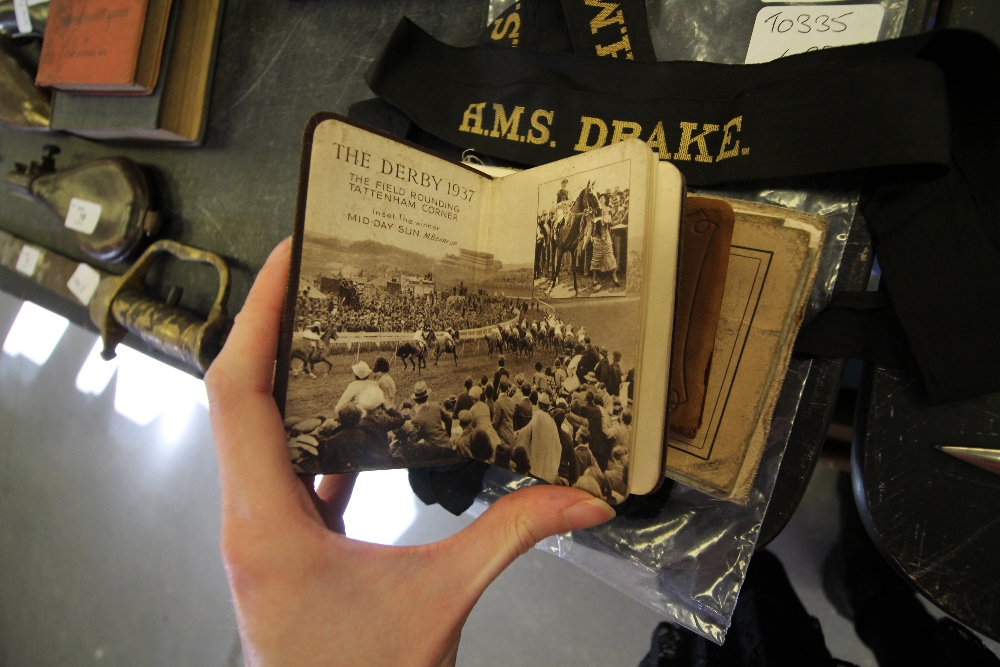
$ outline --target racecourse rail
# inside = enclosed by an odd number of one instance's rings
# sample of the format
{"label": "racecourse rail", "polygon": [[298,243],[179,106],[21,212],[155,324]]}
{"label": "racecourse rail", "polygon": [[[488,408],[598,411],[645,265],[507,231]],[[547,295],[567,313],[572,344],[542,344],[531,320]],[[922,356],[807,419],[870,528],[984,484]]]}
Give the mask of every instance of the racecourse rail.
{"label": "racecourse rail", "polygon": [[[337,340],[330,340],[330,345],[343,344],[349,346],[357,344],[378,344],[407,342],[413,339],[413,332],[343,332],[338,334]],[[459,330],[459,340],[472,340],[480,338],[495,328],[516,324],[521,316],[516,316],[508,320],[497,324],[474,328]],[[538,307],[549,315],[554,315],[555,309],[550,305],[542,301],[537,301]],[[438,331],[434,334],[439,337],[443,335],[444,331]]]}

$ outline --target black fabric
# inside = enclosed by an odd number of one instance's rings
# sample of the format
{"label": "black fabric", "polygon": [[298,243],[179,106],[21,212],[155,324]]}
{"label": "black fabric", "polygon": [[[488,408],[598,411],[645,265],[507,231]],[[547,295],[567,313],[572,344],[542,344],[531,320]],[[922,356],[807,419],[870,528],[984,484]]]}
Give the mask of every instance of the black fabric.
{"label": "black fabric", "polygon": [[880,167],[908,167],[926,179],[947,171],[949,148],[945,86],[940,69],[913,54],[928,40],[925,36],[799,55],[764,64],[739,66],[697,62],[655,63],[513,49],[451,47],[438,42],[405,17],[365,76],[373,92],[408,115],[421,128],[452,143],[532,166],[578,153],[577,146],[596,147],[603,127],[604,143],[634,135],[660,147],[661,158],[669,154],[690,185],[706,185]]}
{"label": "black fabric", "polygon": [[942,403],[1000,390],[1000,357],[991,343],[1000,327],[1000,300],[992,294],[1000,279],[1000,147],[991,126],[1000,115],[999,91],[984,82],[1000,80],[1000,51],[986,38],[967,31],[948,31],[798,55],[759,65],[726,65],[687,62],[649,63],[512,49],[454,48],[441,44],[404,18],[366,76],[373,91],[408,115],[418,127],[448,142],[519,163],[538,164],[631,136],[643,138],[681,170],[690,185],[709,185],[866,170],[867,185],[861,208],[870,225],[888,294],[917,361],[930,403]]}
{"label": "black fabric", "polygon": [[906,338],[887,294],[883,291],[873,292],[845,292],[834,295],[827,307],[810,322],[800,329],[794,347],[795,356],[836,358],[843,357],[864,359],[887,367],[915,369],[916,363]]}
{"label": "black fabric", "polygon": [[674,483],[672,479],[665,479],[655,491],[644,495],[630,495],[621,503],[614,507],[617,515],[635,519],[653,519],[658,516],[662,508],[667,502]]}
{"label": "black fabric", "polygon": [[456,516],[461,515],[471,506],[482,487],[482,480],[489,465],[479,461],[471,460],[467,462],[446,466],[419,468],[410,468],[408,472],[411,488],[421,501],[429,505],[437,503]]}
{"label": "black fabric", "polygon": [[504,11],[487,27],[478,40],[479,44],[562,53],[569,53],[573,51],[573,46],[562,10],[557,0],[519,0]]}
{"label": "black fabric", "polygon": [[613,3],[601,0],[519,0],[506,9],[489,24],[477,40],[479,44],[557,53],[574,53],[602,57],[654,61],[655,54],[648,27],[648,21],[644,0],[619,0]]}
{"label": "black fabric", "polygon": [[628,60],[656,61],[656,57],[648,26],[645,4],[644,0],[616,0],[612,2],[601,0],[562,0],[562,5],[572,44],[575,53]]}
{"label": "black fabric", "polygon": [[995,348],[1000,326],[1000,298],[996,297],[1000,276],[1000,138],[993,129],[1000,118],[1000,91],[988,82],[1000,81],[1000,52],[994,44],[974,33],[944,30],[923,46],[920,56],[938,67],[946,79],[952,167],[946,176],[930,183],[893,182],[881,174],[870,174],[870,189],[860,208],[870,225],[883,280],[918,363],[927,394],[932,403],[947,402],[1000,390],[1000,355]]}

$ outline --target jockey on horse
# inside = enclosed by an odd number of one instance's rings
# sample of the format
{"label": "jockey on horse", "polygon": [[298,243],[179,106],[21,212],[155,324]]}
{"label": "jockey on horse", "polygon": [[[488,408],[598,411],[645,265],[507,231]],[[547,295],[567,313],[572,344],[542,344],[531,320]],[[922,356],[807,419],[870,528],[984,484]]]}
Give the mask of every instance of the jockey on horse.
{"label": "jockey on horse", "polygon": [[313,350],[317,349],[322,338],[322,323],[318,320],[314,320],[302,333],[302,338],[310,342],[310,346]]}
{"label": "jockey on horse", "polygon": [[425,353],[427,349],[427,340],[430,330],[426,328],[426,324],[422,323],[414,333],[413,338],[415,344],[418,348],[421,355]]}

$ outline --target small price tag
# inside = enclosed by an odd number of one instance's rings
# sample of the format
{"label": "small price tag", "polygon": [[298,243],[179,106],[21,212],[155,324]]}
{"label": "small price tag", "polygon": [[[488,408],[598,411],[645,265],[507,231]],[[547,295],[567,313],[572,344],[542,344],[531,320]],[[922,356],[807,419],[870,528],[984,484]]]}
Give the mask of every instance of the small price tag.
{"label": "small price tag", "polygon": [[759,63],[768,62],[785,56],[835,47],[876,41],[883,21],[885,10],[881,4],[860,5],[806,5],[765,7],[758,12],[745,63]]}
{"label": "small price tag", "polygon": [[100,282],[100,274],[90,266],[80,263],[67,284],[68,289],[80,300],[83,305],[88,306],[93,297]]}
{"label": "small price tag", "polygon": [[37,266],[41,253],[40,249],[28,245],[24,245],[19,254],[15,267],[17,271],[29,277],[33,276]]}
{"label": "small price tag", "polygon": [[102,208],[99,204],[78,198],[72,198],[70,202],[65,222],[65,227],[88,235],[93,233],[97,225],[100,218]]}
{"label": "small price tag", "polygon": [[19,34],[24,34],[31,33],[33,28],[28,8],[29,4],[27,0],[14,0],[14,12]]}

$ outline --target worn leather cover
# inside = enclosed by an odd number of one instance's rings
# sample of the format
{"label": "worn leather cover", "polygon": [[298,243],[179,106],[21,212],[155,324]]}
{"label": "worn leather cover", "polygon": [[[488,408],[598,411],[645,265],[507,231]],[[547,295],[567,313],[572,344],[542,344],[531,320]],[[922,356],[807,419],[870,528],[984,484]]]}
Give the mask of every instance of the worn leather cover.
{"label": "worn leather cover", "polygon": [[736,218],[733,232],[725,284],[707,383],[703,422],[694,438],[669,432],[664,474],[716,497],[742,504],[746,501],[768,437],[771,420],[788,367],[795,336],[802,321],[819,263],[828,222],[821,216],[776,206],[728,199]]}
{"label": "worn leather cover", "polygon": [[135,255],[148,234],[159,230],[152,220],[147,218],[154,209],[149,181],[142,169],[133,161],[124,157],[114,157],[89,161],[77,167],[39,176],[30,182],[30,195],[44,204],[61,220],[65,220],[74,199],[83,200],[100,206],[99,221],[91,233],[69,230],[80,248],[94,259],[109,262],[119,262]]}
{"label": "worn leather cover", "polygon": [[708,378],[726,279],[735,217],[732,207],[723,200],[696,197],[687,197],[682,228],[669,391],[669,430],[693,438],[701,425]]}

